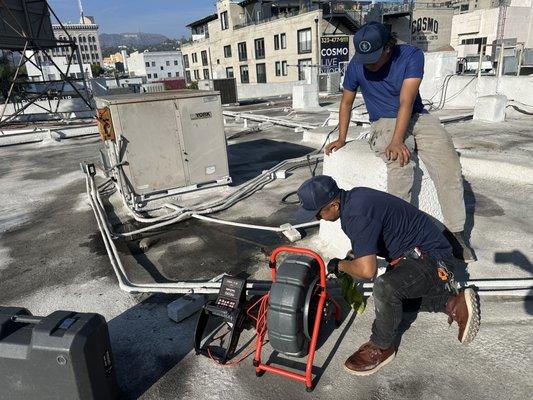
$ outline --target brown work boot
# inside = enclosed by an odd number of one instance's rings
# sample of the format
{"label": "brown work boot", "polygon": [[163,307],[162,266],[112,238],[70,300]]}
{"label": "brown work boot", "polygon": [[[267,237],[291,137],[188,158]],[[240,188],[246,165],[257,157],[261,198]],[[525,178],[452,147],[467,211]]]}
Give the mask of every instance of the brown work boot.
{"label": "brown work boot", "polygon": [[360,376],[364,376],[372,374],[378,371],[379,369],[393,360],[395,356],[395,349],[394,345],[386,349],[382,349],[375,345],[369,341],[361,346],[358,350],[347,359],[345,363],[345,369],[352,374]]}
{"label": "brown work boot", "polygon": [[448,316],[448,322],[450,325],[455,321],[457,322],[459,327],[458,340],[462,343],[469,343],[474,339],[479,329],[480,323],[480,310],[478,304],[478,298],[476,292],[471,288],[467,288],[449,299],[446,306],[446,312]]}

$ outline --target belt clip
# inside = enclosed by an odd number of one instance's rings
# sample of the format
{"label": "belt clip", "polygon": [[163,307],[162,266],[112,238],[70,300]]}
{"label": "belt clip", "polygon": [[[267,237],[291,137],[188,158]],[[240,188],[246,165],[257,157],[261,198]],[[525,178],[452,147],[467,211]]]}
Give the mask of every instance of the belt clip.
{"label": "belt clip", "polygon": [[423,257],[422,256],[422,253],[418,247],[415,247],[413,251],[414,251],[414,252],[418,257],[419,258]]}

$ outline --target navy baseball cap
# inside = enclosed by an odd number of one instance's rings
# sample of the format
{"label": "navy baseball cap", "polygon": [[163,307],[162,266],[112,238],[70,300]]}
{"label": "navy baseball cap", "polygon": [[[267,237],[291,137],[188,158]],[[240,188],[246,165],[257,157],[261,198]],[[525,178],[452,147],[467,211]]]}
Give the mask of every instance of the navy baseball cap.
{"label": "navy baseball cap", "polygon": [[304,182],[300,187],[297,192],[298,197],[300,201],[300,206],[296,214],[296,219],[300,222],[307,222],[315,219],[320,210],[336,197],[340,191],[335,181],[330,176],[320,175],[311,178]]}
{"label": "navy baseball cap", "polygon": [[355,48],[355,62],[359,64],[371,64],[377,62],[381,55],[384,46],[390,38],[390,33],[388,28],[384,25],[378,22],[370,22],[364,25],[355,33],[353,40]]}

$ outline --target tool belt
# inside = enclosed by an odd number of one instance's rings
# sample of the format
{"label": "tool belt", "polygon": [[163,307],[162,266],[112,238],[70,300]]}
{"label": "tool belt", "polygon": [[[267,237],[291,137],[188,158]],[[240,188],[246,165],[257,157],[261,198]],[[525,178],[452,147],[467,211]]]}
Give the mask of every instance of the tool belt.
{"label": "tool belt", "polygon": [[[454,274],[449,270],[443,261],[439,260],[435,260],[436,264],[437,264],[436,271],[440,280],[444,282],[447,290],[454,293],[458,293],[458,286],[454,278]],[[408,251],[402,256],[398,258],[394,259],[389,263],[389,267],[393,268],[399,264],[403,260],[407,259],[420,260],[425,260],[429,257],[417,247],[415,247]]]}

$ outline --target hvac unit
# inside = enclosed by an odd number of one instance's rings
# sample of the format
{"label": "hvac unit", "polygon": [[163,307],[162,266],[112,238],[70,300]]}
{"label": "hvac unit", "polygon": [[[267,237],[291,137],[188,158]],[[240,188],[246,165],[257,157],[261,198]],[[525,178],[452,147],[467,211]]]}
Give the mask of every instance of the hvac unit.
{"label": "hvac unit", "polygon": [[220,96],[218,92],[193,90],[172,91],[112,96],[104,96],[97,98],[99,130],[108,151],[102,153],[105,167],[115,176],[124,195],[136,204],[142,203],[151,198],[162,197],[206,187],[231,183],[222,115]]}

